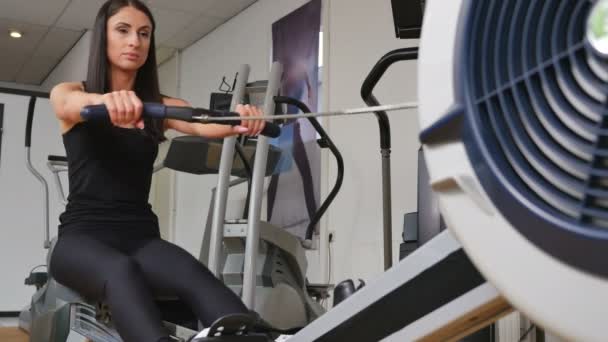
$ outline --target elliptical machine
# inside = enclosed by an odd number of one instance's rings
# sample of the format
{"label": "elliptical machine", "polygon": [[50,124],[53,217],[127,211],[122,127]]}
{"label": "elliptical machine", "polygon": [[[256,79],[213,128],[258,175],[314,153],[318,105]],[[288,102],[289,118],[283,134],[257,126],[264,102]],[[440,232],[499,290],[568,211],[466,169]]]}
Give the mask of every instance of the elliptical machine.
{"label": "elliptical machine", "polygon": [[[236,293],[244,297],[247,291],[254,294],[248,307],[259,313],[263,319],[279,329],[287,329],[304,326],[326,312],[319,301],[328,297],[328,293],[332,286],[327,284],[309,284],[306,279],[307,263],[305,251],[309,234],[340,189],[343,171],[343,165],[340,153],[315,118],[309,119],[321,137],[319,146],[330,148],[338,163],[338,177],[334,188],[311,220],[307,237],[304,241],[282,229],[260,219],[261,195],[265,177],[272,175],[281,155],[280,149],[269,144],[267,137],[259,137],[255,143],[250,140],[242,146],[235,136],[220,141],[188,136],[174,138],[164,161],[164,167],[192,174],[218,174],[218,185],[213,189],[201,247],[199,260]],[[293,104],[308,112],[305,105],[292,99],[277,96],[281,71],[280,64],[276,63],[272,68],[269,81],[260,81],[247,84],[249,67],[245,65],[240,68],[232,97],[233,106],[237,103],[249,102],[256,105],[263,105],[265,113],[275,113],[275,105],[286,103]],[[228,190],[249,181],[247,203],[242,218],[226,219]],[[253,252],[255,263],[255,277],[250,276],[246,262],[248,243],[251,232],[252,220],[257,221],[256,225],[258,240],[257,251]],[[256,278],[249,285],[245,284],[248,279]],[[266,148],[266,155],[261,154],[262,148]],[[240,178],[230,180],[231,175]],[[254,290],[247,290],[247,286],[252,286]]]}

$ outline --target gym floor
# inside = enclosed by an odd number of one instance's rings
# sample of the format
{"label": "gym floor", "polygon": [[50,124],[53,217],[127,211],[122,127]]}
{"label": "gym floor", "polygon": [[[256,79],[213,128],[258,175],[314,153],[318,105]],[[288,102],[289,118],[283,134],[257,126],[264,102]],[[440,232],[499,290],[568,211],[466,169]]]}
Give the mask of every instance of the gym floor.
{"label": "gym floor", "polygon": [[27,334],[26,334],[17,327],[18,322],[16,318],[0,318],[0,341],[5,342],[25,342],[29,341]]}

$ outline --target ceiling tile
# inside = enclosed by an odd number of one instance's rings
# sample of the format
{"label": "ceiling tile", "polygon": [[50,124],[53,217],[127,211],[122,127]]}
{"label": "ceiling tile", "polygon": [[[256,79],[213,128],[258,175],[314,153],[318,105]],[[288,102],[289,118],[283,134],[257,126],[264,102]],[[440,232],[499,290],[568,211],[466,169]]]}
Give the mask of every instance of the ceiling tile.
{"label": "ceiling tile", "polygon": [[29,60],[16,77],[16,82],[23,84],[33,84],[40,85],[44,80],[48,74],[58,62],[60,58],[51,58],[44,56],[36,56]]}
{"label": "ceiling tile", "polygon": [[201,16],[196,19],[189,25],[168,40],[164,42],[164,45],[181,49],[186,48],[204,36],[223,23],[226,20],[213,17]]}
{"label": "ceiling tile", "polygon": [[35,55],[50,57],[57,57],[62,58],[78,41],[84,33],[84,31],[76,31],[56,27],[51,29],[42,41],[36,50]]}
{"label": "ceiling tile", "polygon": [[27,84],[41,84],[44,80],[52,71],[56,65],[60,63],[62,58],[66,55],[83,34],[82,32],[57,28],[52,28],[44,38],[34,52],[31,58],[27,62],[19,71],[16,77],[16,82]]}
{"label": "ceiling tile", "polygon": [[222,0],[215,0],[215,4],[209,8],[205,15],[223,18],[227,19],[232,17],[239,13],[258,0],[232,0],[228,1]]}
{"label": "ceiling tile", "polygon": [[105,1],[106,0],[72,0],[69,6],[63,13],[55,25],[62,28],[74,30],[92,29],[98,11]]}
{"label": "ceiling tile", "polygon": [[0,0],[0,18],[9,18],[16,21],[19,21],[46,26],[52,25],[68,3],[70,0],[46,0],[42,1],[36,0]]}
{"label": "ceiling tile", "polygon": [[169,10],[152,7],[151,8],[156,24],[155,40],[158,45],[162,44],[188,25],[191,21],[198,16],[195,14],[173,10]]}
{"label": "ceiling tile", "polygon": [[165,0],[148,0],[147,2],[151,7],[174,10],[177,10],[185,12],[198,14],[202,14],[215,4],[216,0],[173,0],[169,1]]}
{"label": "ceiling tile", "polygon": [[3,58],[2,62],[0,62],[0,81],[11,82],[15,82],[17,74],[23,63],[23,61],[16,57],[12,58]]}
{"label": "ceiling tile", "polygon": [[[4,32],[0,36],[0,79],[13,81],[16,74],[20,70],[22,65],[30,59],[48,29],[46,26],[35,25],[19,22],[12,20],[0,19],[0,32]],[[13,27],[23,32],[23,37],[19,39],[10,38],[6,32]]]}
{"label": "ceiling tile", "polygon": [[[0,18],[0,44],[1,50],[7,50],[22,46],[33,49],[49,28],[48,26],[38,25],[21,22],[10,19],[4,19]],[[7,31],[11,29],[17,29],[23,33],[23,37],[19,39],[10,38]]]}

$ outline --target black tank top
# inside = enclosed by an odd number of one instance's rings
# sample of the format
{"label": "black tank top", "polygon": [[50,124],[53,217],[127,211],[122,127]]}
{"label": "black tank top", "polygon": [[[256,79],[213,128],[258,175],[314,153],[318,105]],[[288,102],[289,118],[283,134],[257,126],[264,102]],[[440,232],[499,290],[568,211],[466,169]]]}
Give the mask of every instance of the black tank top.
{"label": "black tank top", "polygon": [[141,230],[158,235],[158,218],[152,211],[148,199],[151,183],[153,164],[158,152],[158,143],[139,129],[129,129],[117,127],[107,121],[89,121],[78,123],[62,136],[68,162],[69,194],[66,209],[60,216],[59,233],[70,231],[88,229],[108,229],[117,228],[122,229]]}

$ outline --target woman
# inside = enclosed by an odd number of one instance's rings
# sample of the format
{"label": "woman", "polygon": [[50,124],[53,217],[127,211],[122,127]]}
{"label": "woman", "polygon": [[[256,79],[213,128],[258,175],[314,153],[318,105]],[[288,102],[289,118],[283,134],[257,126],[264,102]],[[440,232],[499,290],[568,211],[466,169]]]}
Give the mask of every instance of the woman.
{"label": "woman", "polygon": [[[225,286],[188,252],[161,239],[156,215],[151,210],[148,200],[153,164],[166,129],[173,129],[186,134],[218,138],[238,134],[258,135],[265,125],[261,120],[247,121],[235,127],[142,117],[142,102],[159,102],[174,106],[190,106],[182,100],[160,96],[156,67],[154,36],[155,23],[149,9],[138,0],[109,0],[100,8],[94,27],[86,83],[60,83],[51,91],[51,102],[60,124],[68,160],[70,192],[66,209],[60,217],[59,238],[53,253],[50,268],[52,276],[59,282],[75,290],[88,299],[103,300],[108,303],[117,331],[126,342],[171,341],[162,324],[160,313],[153,300],[154,293],[175,294],[187,303],[205,327],[226,314],[249,312],[238,296]],[[81,121],[80,112],[85,105],[105,104],[108,109],[110,121]],[[260,115],[258,108],[239,106],[236,110],[241,116]]]}

